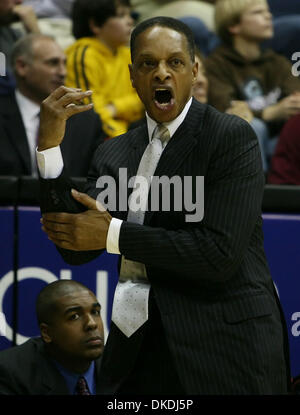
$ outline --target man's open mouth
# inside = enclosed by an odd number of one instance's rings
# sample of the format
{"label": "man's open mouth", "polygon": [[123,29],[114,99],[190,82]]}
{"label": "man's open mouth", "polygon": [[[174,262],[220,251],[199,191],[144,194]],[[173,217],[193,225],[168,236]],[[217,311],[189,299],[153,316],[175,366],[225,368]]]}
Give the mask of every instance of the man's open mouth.
{"label": "man's open mouth", "polygon": [[170,109],[173,105],[175,101],[172,94],[172,91],[168,89],[164,88],[158,88],[156,89],[155,90],[154,97],[154,101],[157,107],[164,110]]}

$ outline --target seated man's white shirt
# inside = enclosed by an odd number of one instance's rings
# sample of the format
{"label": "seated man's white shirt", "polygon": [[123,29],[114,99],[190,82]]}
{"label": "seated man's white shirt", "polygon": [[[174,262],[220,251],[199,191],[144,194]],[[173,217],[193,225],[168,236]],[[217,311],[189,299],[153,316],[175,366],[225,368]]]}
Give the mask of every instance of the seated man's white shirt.
{"label": "seated man's white shirt", "polygon": [[39,120],[40,106],[26,97],[17,89],[15,92],[15,96],[18,107],[22,118],[26,133],[31,159],[32,175],[37,174],[36,160],[35,153],[36,143],[39,125]]}

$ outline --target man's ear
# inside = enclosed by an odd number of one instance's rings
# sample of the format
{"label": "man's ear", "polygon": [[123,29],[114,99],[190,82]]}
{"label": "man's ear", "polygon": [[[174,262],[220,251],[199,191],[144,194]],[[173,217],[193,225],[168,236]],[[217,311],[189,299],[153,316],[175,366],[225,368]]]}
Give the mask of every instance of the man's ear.
{"label": "man's ear", "polygon": [[20,77],[24,77],[26,74],[28,68],[28,64],[22,57],[18,57],[15,62],[15,68],[16,74],[20,76]]}
{"label": "man's ear", "polygon": [[50,333],[50,329],[47,323],[42,323],[41,322],[40,327],[41,336],[45,343],[49,343],[48,344],[52,342],[52,338]]}
{"label": "man's ear", "polygon": [[89,28],[93,34],[94,35],[96,36],[99,35],[101,28],[95,23],[94,19],[90,19],[88,23],[89,24]]}
{"label": "man's ear", "polygon": [[129,64],[128,66],[130,75],[131,83],[133,88],[135,88],[134,79],[133,71],[133,67],[132,64]]}
{"label": "man's ear", "polygon": [[192,73],[193,71],[193,80],[192,84],[194,85],[196,81],[199,68],[198,62],[196,60],[193,64]]}

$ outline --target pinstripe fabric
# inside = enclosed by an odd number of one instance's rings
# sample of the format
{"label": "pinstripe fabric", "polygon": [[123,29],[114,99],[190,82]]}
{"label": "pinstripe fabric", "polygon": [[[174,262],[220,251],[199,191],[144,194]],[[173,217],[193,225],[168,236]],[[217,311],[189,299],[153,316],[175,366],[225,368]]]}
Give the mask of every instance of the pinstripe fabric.
{"label": "pinstripe fabric", "polygon": [[[184,388],[188,394],[274,394],[285,393],[287,389],[288,366],[284,354],[285,331],[263,249],[261,206],[264,182],[257,139],[247,123],[236,117],[220,113],[212,108],[193,101],[186,118],[168,144],[157,166],[156,175],[205,176],[205,211],[203,220],[198,223],[185,223],[186,210],[176,211],[171,204],[171,212],[146,212],[144,225],[123,222],[120,234],[120,251],[129,259],[145,263],[147,272],[161,316],[171,352]],[[117,177],[119,167],[128,167],[128,177],[135,175],[141,157],[147,144],[147,134],[145,125],[116,139],[108,141],[97,150],[90,170],[87,191],[95,198],[100,189],[94,187],[99,175],[108,174]],[[133,345],[138,349],[142,336],[142,331],[128,340],[112,325],[103,360],[103,389],[108,393],[115,391],[121,378],[129,372],[135,358],[131,352]],[[54,206],[49,199],[49,189],[55,186],[61,197],[63,207],[75,212],[77,208],[60,189],[69,186],[63,176],[52,183],[44,182],[42,208],[49,212]],[[63,252],[64,258],[71,263],[83,262],[100,253],[79,253]],[[110,212],[114,216],[125,220],[126,212]],[[193,183],[194,198],[197,189]]]}

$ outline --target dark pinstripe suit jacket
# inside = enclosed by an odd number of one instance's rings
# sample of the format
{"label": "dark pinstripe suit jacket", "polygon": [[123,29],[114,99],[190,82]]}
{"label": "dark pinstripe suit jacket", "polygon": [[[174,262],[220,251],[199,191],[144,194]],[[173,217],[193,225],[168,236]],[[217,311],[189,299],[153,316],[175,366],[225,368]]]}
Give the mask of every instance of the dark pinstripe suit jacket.
{"label": "dark pinstripe suit jacket", "polygon": [[[205,211],[203,221],[196,223],[185,223],[186,210],[176,212],[173,205],[170,212],[146,212],[144,225],[124,222],[121,228],[119,244],[121,252],[129,259],[145,263],[149,279],[155,295],[171,350],[181,379],[186,391],[195,394],[263,394],[284,393],[287,388],[288,365],[284,355],[285,330],[264,253],[261,212],[261,206],[264,182],[257,139],[248,124],[239,118],[220,113],[211,107],[194,101],[184,121],[171,139],[160,160],[155,174],[171,176],[205,176]],[[143,125],[118,138],[110,140],[98,148],[90,169],[87,190],[93,197],[97,196],[96,180],[100,175],[111,175],[117,179],[119,167],[127,168],[129,177],[136,175],[139,162],[148,142],[146,125]],[[131,338],[125,341],[123,336],[119,338],[113,325],[103,360],[103,379],[107,377],[106,392],[114,392],[119,379],[131,368]],[[70,183],[63,173],[59,179],[42,181],[42,211],[78,211],[78,207],[69,194]],[[67,262],[79,264],[95,257],[100,252],[78,253],[64,250],[63,255]],[[126,219],[127,212],[111,212],[115,217]]]}

